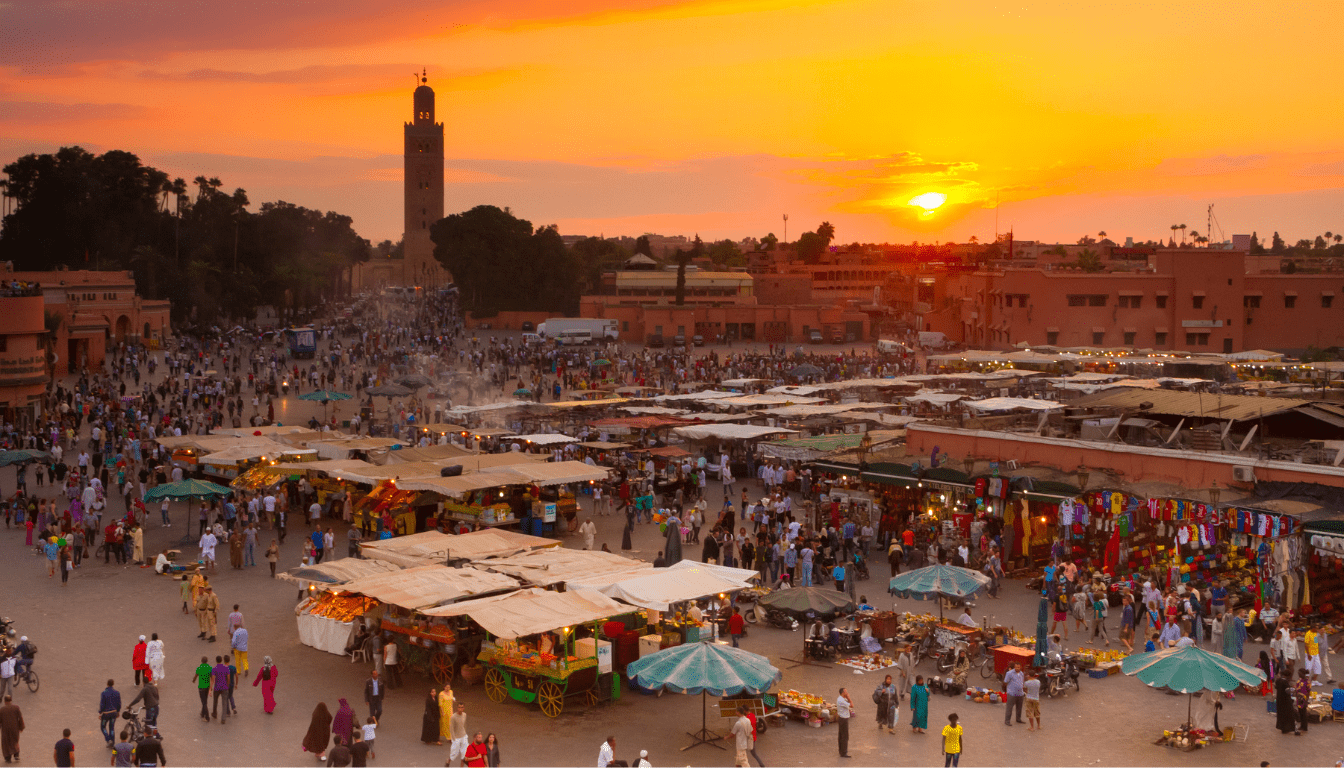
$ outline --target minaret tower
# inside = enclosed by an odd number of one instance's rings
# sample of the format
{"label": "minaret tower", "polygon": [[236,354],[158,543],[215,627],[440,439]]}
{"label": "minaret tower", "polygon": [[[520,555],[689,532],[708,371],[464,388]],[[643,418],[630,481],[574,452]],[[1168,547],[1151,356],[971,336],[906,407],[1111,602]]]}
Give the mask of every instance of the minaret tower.
{"label": "minaret tower", "polygon": [[427,84],[427,71],[422,71],[413,95],[413,121],[404,124],[404,236],[403,241],[405,264],[404,282],[408,285],[433,285],[442,281],[441,268],[433,254],[434,246],[428,229],[444,217],[444,144],[443,123],[435,121],[435,93]]}

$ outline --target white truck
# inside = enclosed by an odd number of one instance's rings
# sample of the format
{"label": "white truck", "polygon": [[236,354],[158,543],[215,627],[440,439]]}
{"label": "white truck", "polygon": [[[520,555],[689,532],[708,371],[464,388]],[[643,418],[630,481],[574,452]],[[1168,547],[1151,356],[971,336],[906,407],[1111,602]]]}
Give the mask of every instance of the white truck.
{"label": "white truck", "polygon": [[619,335],[618,321],[613,319],[570,318],[550,318],[537,326],[537,333],[544,338],[556,340],[560,345],[573,345],[590,343],[594,341],[618,341]]}

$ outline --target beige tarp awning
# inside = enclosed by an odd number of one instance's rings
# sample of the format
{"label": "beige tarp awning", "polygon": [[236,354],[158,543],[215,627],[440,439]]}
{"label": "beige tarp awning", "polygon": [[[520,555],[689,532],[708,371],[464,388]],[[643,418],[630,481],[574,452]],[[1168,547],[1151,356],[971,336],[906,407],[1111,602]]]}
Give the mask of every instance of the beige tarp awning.
{"label": "beige tarp awning", "polygon": [[268,459],[283,455],[295,456],[300,455],[315,454],[314,450],[296,448],[281,444],[265,445],[250,444],[234,446],[208,454],[199,458],[197,462],[219,466],[233,466],[251,461]]}
{"label": "beige tarp awning", "polygon": [[428,563],[444,563],[448,557],[473,561],[493,557],[507,556],[530,550],[558,547],[562,542],[506,530],[486,529],[459,535],[445,534],[438,531],[431,531],[363,543],[361,549],[364,557],[404,565],[422,565]]}
{"label": "beige tarp awning", "polygon": [[401,463],[448,460],[476,456],[474,452],[453,444],[443,444],[424,447],[411,447],[388,451],[388,463]]}
{"label": "beige tarp awning", "polygon": [[426,615],[435,616],[466,615],[495,637],[508,640],[572,626],[632,612],[631,606],[623,605],[596,591],[588,589],[577,589],[562,593],[538,589],[527,589],[499,597],[477,599],[423,611]]}
{"label": "beige tarp awning", "polygon": [[450,477],[421,477],[399,480],[396,485],[403,490],[432,492],[455,498],[459,498],[474,491],[503,486],[529,484],[529,477],[506,468],[498,468],[485,472],[476,472]]}
{"label": "beige tarp awning", "polygon": [[644,568],[652,568],[651,564],[607,552],[553,548],[532,551],[511,556],[481,560],[476,563],[476,567],[499,572],[519,579],[528,585],[545,587],[568,582],[571,578],[587,578],[612,573],[622,573]]}
{"label": "beige tarp awning", "polygon": [[755,439],[780,434],[794,434],[797,430],[736,424],[706,424],[691,426],[677,427],[672,431],[680,436],[689,439]]}
{"label": "beige tarp awning", "polygon": [[567,589],[592,588],[607,596],[638,607],[667,612],[674,604],[735,591],[747,587],[747,583],[726,578],[707,569],[685,569],[657,568],[611,578],[597,577],[590,580],[579,578],[568,582]]}
{"label": "beige tarp awning", "polygon": [[302,584],[315,583],[336,586],[345,584],[358,579],[400,570],[402,565],[386,561],[345,557],[314,565],[302,566],[281,573],[276,577],[282,580]]}
{"label": "beige tarp awning", "polygon": [[401,441],[388,438],[362,438],[358,438],[312,441],[308,442],[308,446],[317,450],[319,455],[325,459],[342,459],[349,458],[350,451],[367,451],[383,449],[389,449],[393,445],[399,445]]}
{"label": "beige tarp awning", "polygon": [[499,468],[483,468],[479,474],[486,475],[504,472],[515,473],[540,486],[547,486],[603,480],[608,477],[609,471],[606,467],[592,465],[578,461],[532,463]]}
{"label": "beige tarp awning", "polygon": [[331,474],[338,479],[359,483],[375,485],[384,480],[395,478],[399,480],[406,479],[438,476],[444,467],[448,466],[450,462],[437,463],[433,462],[409,462],[411,463],[380,465],[366,464],[362,467],[333,471]]}
{"label": "beige tarp awning", "polygon": [[384,603],[412,610],[430,608],[471,597],[518,588],[518,581],[505,575],[468,568],[453,568],[442,565],[425,565],[366,577],[345,584],[341,590],[374,598]]}

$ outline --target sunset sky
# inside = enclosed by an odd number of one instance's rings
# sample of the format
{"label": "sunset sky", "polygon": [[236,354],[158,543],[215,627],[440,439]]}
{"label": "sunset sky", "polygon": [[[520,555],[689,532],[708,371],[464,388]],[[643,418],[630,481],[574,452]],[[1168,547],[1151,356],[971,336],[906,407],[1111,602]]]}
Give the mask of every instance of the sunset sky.
{"label": "sunset sky", "polygon": [[[535,224],[558,223],[563,234],[698,234],[707,239],[783,233],[781,214],[789,213],[789,239],[829,219],[840,242],[988,240],[1011,227],[1019,239],[1067,240],[1104,230],[1114,239],[1166,237],[1177,222],[1204,233],[1209,202],[1225,234],[1280,231],[1288,241],[1344,229],[1344,59],[1339,52],[1344,6],[1341,2],[918,2],[863,0],[799,3],[752,0],[466,0],[431,3],[376,3],[365,0],[27,0],[0,4],[0,161],[76,143],[94,151],[125,149],[176,176],[220,176],[228,189],[244,187],[254,203],[276,199],[351,215],[360,234],[375,241],[401,236],[401,123],[411,118],[412,73],[426,66],[446,133],[447,213],[486,203],[509,207]],[[927,215],[907,201],[928,191],[947,195],[947,204]]]}

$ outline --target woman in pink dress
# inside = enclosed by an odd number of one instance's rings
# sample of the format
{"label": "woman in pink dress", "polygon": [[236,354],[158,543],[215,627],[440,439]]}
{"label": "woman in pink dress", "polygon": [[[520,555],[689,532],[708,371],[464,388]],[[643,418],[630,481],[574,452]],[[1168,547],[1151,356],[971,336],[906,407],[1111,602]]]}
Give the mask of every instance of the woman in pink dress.
{"label": "woman in pink dress", "polygon": [[270,657],[266,656],[263,664],[254,680],[254,688],[260,683],[264,705],[264,711],[268,714],[272,714],[276,705],[274,694],[279,669],[274,666]]}

